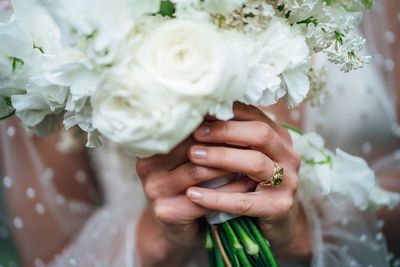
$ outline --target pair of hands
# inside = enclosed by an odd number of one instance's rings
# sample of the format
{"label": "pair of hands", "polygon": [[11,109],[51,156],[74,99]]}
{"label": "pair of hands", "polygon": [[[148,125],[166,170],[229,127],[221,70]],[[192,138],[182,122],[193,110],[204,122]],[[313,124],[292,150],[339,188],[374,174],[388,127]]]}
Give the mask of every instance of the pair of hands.
{"label": "pair of hands", "polygon": [[[159,155],[146,159],[138,159],[137,164],[137,172],[141,178],[145,193],[149,201],[149,208],[147,212],[168,241],[180,251],[184,248],[188,249],[199,241],[200,228],[199,219],[212,211],[256,217],[262,230],[278,254],[291,257],[306,256],[309,252],[307,229],[303,213],[296,200],[296,193],[298,181],[299,158],[291,146],[291,138],[287,131],[269,118],[258,108],[235,103],[234,109],[235,117],[230,121],[207,121],[197,129],[193,136],[185,141],[167,155]],[[246,174],[243,177],[216,189],[199,188],[198,183],[205,182],[232,173]],[[280,187],[267,187],[258,184],[267,179],[274,173],[274,161],[284,168],[284,181]]]}

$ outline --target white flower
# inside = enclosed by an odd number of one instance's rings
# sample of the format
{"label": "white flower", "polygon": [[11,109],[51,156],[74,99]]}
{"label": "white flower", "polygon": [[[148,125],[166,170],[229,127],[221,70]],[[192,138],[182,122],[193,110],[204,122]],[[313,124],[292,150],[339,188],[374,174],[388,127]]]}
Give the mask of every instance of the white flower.
{"label": "white flower", "polygon": [[243,95],[245,78],[247,77],[247,63],[245,54],[241,50],[241,39],[235,39],[238,35],[219,32],[218,28],[209,22],[193,21],[174,19],[149,26],[137,48],[133,48],[121,64],[115,66],[105,75],[92,96],[93,116],[93,125],[101,134],[115,142],[124,145],[131,152],[140,156],[147,156],[157,153],[164,153],[169,151],[177,144],[194,131],[208,111],[216,115],[220,118],[230,118],[232,114],[232,103]]}
{"label": "white flower", "polygon": [[[1,90],[13,91],[12,102],[17,114],[21,119],[26,127],[33,128],[38,134],[47,134],[52,132],[56,124],[60,122],[68,95],[68,89],[52,83],[46,78],[46,74],[57,66],[69,60],[61,46],[60,33],[56,24],[43,8],[34,1],[13,1],[13,6],[15,13],[7,24],[0,25],[0,33],[2,41],[5,40],[0,45],[0,53],[9,58],[9,70],[8,74],[4,80],[1,78]],[[17,90],[19,95],[15,95]]]}
{"label": "white flower", "polygon": [[345,195],[351,198],[355,206],[363,210],[371,207],[372,208],[388,205],[390,207],[394,207],[399,202],[399,198],[398,194],[393,194],[385,191],[378,186],[374,172],[369,167],[364,159],[350,155],[338,149],[336,151],[336,155],[332,164],[332,191],[336,193],[336,194]]}
{"label": "white flower", "polygon": [[216,27],[211,24],[191,21],[187,20],[170,20],[155,28],[141,44],[138,53],[141,65],[161,86],[176,93],[189,96],[206,96],[215,93],[221,86],[221,81],[226,73],[226,69],[229,55],[226,50],[227,41],[225,43],[223,33],[217,31]]}
{"label": "white flower", "polygon": [[[243,50],[246,44],[240,34],[228,31],[222,31],[208,21],[195,21],[174,19],[165,22],[153,28],[140,44],[136,54],[138,64],[147,73],[149,81],[154,82],[158,87],[179,95],[201,100],[201,105],[214,107],[212,113],[223,119],[227,119],[233,114],[230,106],[230,112],[225,104],[240,99],[244,91],[244,85],[248,70],[247,55]],[[145,90],[151,90],[146,86]]]}
{"label": "white flower", "polygon": [[91,102],[94,110],[92,119],[93,125],[102,135],[116,143],[121,145],[125,149],[136,156],[145,157],[158,153],[166,153],[190,134],[202,120],[205,112],[201,107],[196,107],[189,102],[170,92],[158,88],[156,84],[153,84],[154,87],[148,87],[148,77],[138,69],[137,70],[125,68],[120,68],[104,75],[100,85],[92,97]]}
{"label": "white flower", "polygon": [[[309,81],[307,75],[310,65],[310,52],[304,37],[297,28],[291,26],[282,19],[278,18],[273,18],[264,32],[259,33],[259,47],[254,50],[255,55],[253,59],[254,64],[253,68],[258,70],[258,75],[253,75],[250,80],[250,84],[257,84],[257,80],[266,79],[262,77],[262,68],[268,77],[264,90],[257,89],[258,93],[262,91],[262,95],[258,99],[254,99],[255,93],[253,97],[247,96],[247,102],[251,104],[271,105],[277,102],[280,98],[284,97],[289,106],[293,107],[299,104],[307,95],[309,88]],[[249,92],[256,89],[248,88]]]}
{"label": "white flower", "polygon": [[242,6],[246,1],[247,0],[190,0],[172,0],[172,2],[173,2],[177,5],[178,9],[182,7],[182,6],[187,8],[188,7],[197,8],[195,9],[203,10],[212,14],[224,14],[232,12],[236,10]]}
{"label": "white flower", "polygon": [[214,14],[217,13],[221,13],[221,14],[233,12],[235,10],[236,10],[242,6],[246,1],[247,0],[205,0],[204,2],[204,6],[207,11]]}
{"label": "white flower", "polygon": [[301,166],[299,175],[303,191],[310,197],[317,195],[327,196],[335,202],[344,198],[352,201],[355,206],[361,210],[378,208],[386,205],[392,207],[398,203],[400,199],[398,194],[389,193],[380,188],[377,182],[374,174],[365,161],[361,158],[350,155],[338,149],[335,154],[325,148],[323,139],[315,133],[311,133],[300,135],[291,131],[294,147],[301,158]]}

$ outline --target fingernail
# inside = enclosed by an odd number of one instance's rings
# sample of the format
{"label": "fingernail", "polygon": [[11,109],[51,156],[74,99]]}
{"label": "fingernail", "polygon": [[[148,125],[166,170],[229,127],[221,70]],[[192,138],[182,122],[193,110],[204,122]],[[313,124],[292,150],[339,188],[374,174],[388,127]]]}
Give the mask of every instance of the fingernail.
{"label": "fingernail", "polygon": [[188,193],[188,197],[193,200],[200,200],[202,197],[202,193],[200,191],[194,190],[189,190]]}
{"label": "fingernail", "polygon": [[207,156],[207,150],[203,148],[196,147],[191,150],[191,153],[194,158],[201,159],[205,159]]}
{"label": "fingernail", "polygon": [[197,134],[202,137],[208,136],[210,133],[211,132],[211,128],[207,126],[203,126],[199,127],[196,131],[196,135]]}

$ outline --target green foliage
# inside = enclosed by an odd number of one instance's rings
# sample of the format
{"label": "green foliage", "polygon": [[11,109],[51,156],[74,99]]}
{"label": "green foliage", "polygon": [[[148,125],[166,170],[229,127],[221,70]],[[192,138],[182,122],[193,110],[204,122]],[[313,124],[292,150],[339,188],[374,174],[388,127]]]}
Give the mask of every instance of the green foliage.
{"label": "green foliage", "polygon": [[374,0],[361,0],[365,7],[368,8],[372,8],[372,7],[374,4]]}
{"label": "green foliage", "polygon": [[164,1],[161,1],[160,11],[159,13],[163,16],[173,17],[175,11],[175,7],[173,3],[171,1],[167,0],[162,0]]}
{"label": "green foliage", "polygon": [[25,64],[23,60],[15,57],[10,57],[10,59],[12,62],[12,68],[14,72],[20,67],[21,67]]}
{"label": "green foliage", "polygon": [[304,20],[297,22],[299,24],[306,24],[307,27],[310,24],[314,24],[312,25],[317,26],[318,24],[318,22],[317,18],[316,18],[312,16]]}
{"label": "green foliage", "polygon": [[38,46],[35,44],[33,44],[33,48],[36,49],[38,49],[43,55],[44,53],[44,49],[43,48]]}
{"label": "green foliage", "polygon": [[12,106],[11,99],[10,97],[1,98],[0,96],[0,121],[3,120],[4,120],[14,115],[15,114],[15,110]]}
{"label": "green foliage", "polygon": [[343,39],[345,36],[345,35],[337,31],[334,32],[335,36],[335,39],[338,44],[343,45]]}

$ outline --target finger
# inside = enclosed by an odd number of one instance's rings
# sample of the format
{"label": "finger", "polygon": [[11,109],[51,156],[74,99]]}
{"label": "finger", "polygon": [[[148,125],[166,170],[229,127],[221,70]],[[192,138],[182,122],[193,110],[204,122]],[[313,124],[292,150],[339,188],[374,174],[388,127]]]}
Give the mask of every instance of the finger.
{"label": "finger", "polygon": [[180,166],[168,174],[164,177],[158,177],[150,178],[145,186],[145,190],[146,194],[149,198],[166,197],[174,196],[183,192],[189,187],[204,182],[226,175],[230,172],[229,171],[202,166],[193,164],[191,161]]}
{"label": "finger", "polygon": [[285,193],[285,191],[279,190],[272,192],[261,191],[248,193],[232,193],[197,187],[192,187],[187,190],[187,197],[197,204],[209,210],[237,215],[242,215],[254,217],[265,218],[268,220],[274,220],[286,216],[293,206],[294,202],[293,196],[288,193]]}
{"label": "finger", "polygon": [[254,192],[254,191],[257,187],[258,183],[253,180],[246,177],[244,177],[237,180],[223,186],[217,188],[214,190],[220,191],[234,193],[239,193]]}
{"label": "finger", "polygon": [[249,105],[246,105],[242,103],[236,102],[234,105],[234,119],[232,120],[243,121],[261,121],[266,123],[280,136],[284,139],[289,142],[291,142],[291,138],[287,130],[282,127],[278,123],[273,120],[257,107]]}
{"label": "finger", "polygon": [[139,177],[143,179],[147,177],[150,173],[161,172],[167,172],[174,169],[179,166],[188,161],[187,152],[190,146],[194,144],[193,138],[188,138],[174,149],[170,153],[166,155],[156,155],[152,157],[144,159],[138,159],[136,163],[136,170]]}
{"label": "finger", "polygon": [[274,171],[275,163],[261,152],[252,150],[246,150],[224,147],[208,147],[196,145],[190,148],[189,155],[190,160],[195,164],[214,168],[227,170],[234,173],[242,173],[259,182],[264,181],[271,177]]}
{"label": "finger", "polygon": [[289,143],[283,139],[266,123],[258,121],[218,121],[216,122],[209,122],[205,123],[196,130],[193,136],[198,142],[207,143],[222,143],[244,147],[249,147],[260,151],[267,155],[272,159],[279,162],[284,161],[293,156],[294,152]]}
{"label": "finger", "polygon": [[155,216],[156,216],[159,221],[165,224],[181,225],[185,225],[199,218],[204,216],[211,211],[203,207],[198,205],[190,200],[184,195],[173,198],[165,199],[161,199],[155,202],[153,206]]}

